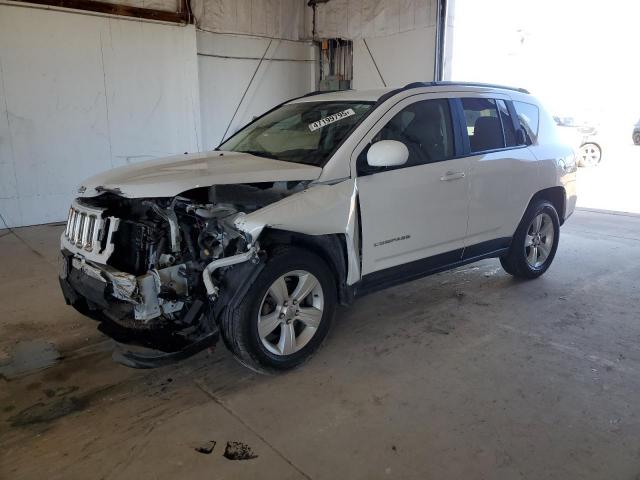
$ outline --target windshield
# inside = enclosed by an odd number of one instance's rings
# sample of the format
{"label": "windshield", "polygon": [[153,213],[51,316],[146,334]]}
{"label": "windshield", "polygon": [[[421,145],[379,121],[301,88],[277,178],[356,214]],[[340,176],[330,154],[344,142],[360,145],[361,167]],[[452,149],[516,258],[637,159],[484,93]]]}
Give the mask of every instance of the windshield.
{"label": "windshield", "polygon": [[258,119],[238,132],[228,140],[219,146],[219,150],[242,152],[275,159],[317,166],[323,166],[335,150],[362,118],[366,112],[372,108],[374,102],[306,102],[284,105]]}

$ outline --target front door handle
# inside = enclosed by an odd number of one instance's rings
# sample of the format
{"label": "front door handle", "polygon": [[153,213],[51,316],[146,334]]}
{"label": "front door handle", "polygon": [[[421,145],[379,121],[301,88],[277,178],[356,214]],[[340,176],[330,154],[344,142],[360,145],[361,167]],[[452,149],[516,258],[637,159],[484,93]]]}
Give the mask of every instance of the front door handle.
{"label": "front door handle", "polygon": [[465,173],[463,172],[458,172],[448,171],[439,179],[442,181],[450,181],[463,178],[465,177]]}

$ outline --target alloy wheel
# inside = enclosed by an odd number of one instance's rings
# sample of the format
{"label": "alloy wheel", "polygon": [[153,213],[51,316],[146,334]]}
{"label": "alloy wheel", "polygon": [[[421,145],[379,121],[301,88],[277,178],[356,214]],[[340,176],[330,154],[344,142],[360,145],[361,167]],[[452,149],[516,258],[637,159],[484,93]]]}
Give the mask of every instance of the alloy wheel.
{"label": "alloy wheel", "polygon": [[533,268],[539,268],[545,263],[551,252],[553,246],[555,234],[554,225],[550,216],[546,213],[539,213],[532,221],[527,230],[527,234],[525,238],[525,252],[528,264]]}
{"label": "alloy wheel", "polygon": [[281,356],[290,355],[297,352],[305,346],[316,333],[323,317],[324,301],[324,294],[321,284],[315,276],[309,272],[302,270],[296,270],[284,274],[274,281],[263,298],[258,311],[258,333],[264,347],[273,354]]}

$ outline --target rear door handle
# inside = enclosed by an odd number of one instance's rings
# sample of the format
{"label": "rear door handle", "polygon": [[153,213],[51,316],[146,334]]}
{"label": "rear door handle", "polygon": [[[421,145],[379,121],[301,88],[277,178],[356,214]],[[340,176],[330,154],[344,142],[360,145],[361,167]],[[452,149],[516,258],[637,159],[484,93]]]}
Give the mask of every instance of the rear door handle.
{"label": "rear door handle", "polygon": [[448,171],[439,179],[442,181],[450,181],[463,178],[465,177],[465,173],[463,172],[458,172]]}

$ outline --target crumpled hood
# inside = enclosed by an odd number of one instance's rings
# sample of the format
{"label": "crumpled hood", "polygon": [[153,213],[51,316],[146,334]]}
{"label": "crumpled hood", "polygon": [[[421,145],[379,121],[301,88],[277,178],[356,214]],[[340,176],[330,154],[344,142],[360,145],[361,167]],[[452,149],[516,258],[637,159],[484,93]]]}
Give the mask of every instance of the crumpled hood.
{"label": "crumpled hood", "polygon": [[319,167],[265,158],[243,153],[211,151],[199,153],[180,155],[141,162],[117,168],[91,177],[83,182],[78,190],[79,195],[86,197],[96,196],[105,191],[112,191],[128,198],[157,197],[172,197],[190,189],[215,185],[280,181],[309,180],[317,179],[323,170]]}

